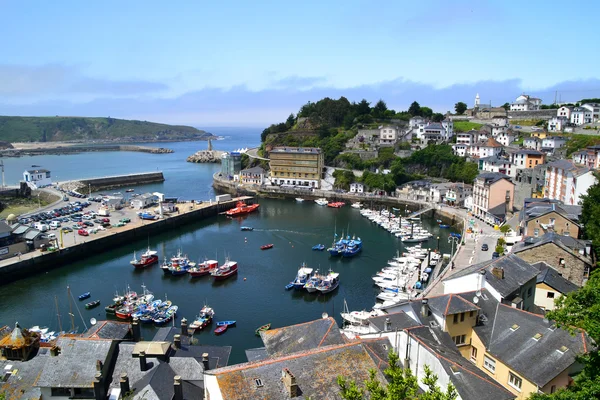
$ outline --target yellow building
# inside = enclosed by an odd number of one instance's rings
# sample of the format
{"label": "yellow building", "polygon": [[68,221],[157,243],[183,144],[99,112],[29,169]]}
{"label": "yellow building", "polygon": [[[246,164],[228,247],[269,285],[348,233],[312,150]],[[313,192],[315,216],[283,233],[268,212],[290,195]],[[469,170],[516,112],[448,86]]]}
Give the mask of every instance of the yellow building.
{"label": "yellow building", "polygon": [[302,186],[315,188],[319,188],[324,166],[324,155],[320,148],[290,147],[275,147],[269,153],[270,163],[270,173],[271,181],[276,184],[281,185]]}
{"label": "yellow building", "polygon": [[538,131],[536,132],[531,132],[530,136],[533,137],[541,139],[545,139],[548,135],[548,133],[544,131]]}
{"label": "yellow building", "polygon": [[535,296],[535,304],[539,307],[546,311],[553,310],[555,307],[555,301],[562,296],[574,291],[578,289],[579,287],[565,278],[557,271],[544,262],[535,263],[540,267],[540,273],[537,277],[536,291]]}

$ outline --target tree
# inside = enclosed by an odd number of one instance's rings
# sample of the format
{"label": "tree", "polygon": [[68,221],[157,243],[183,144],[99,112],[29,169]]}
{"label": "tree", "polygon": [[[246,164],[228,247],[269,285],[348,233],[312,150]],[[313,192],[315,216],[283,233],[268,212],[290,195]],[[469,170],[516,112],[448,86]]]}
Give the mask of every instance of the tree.
{"label": "tree", "polygon": [[419,388],[417,378],[411,373],[410,369],[402,369],[398,364],[399,356],[391,350],[388,356],[389,367],[384,372],[389,381],[387,387],[382,386],[381,382],[376,377],[376,370],[369,371],[370,375],[369,379],[364,382],[365,388],[361,388],[353,381],[348,381],[343,377],[338,377],[338,384],[341,389],[341,397],[346,400],[361,400],[365,399],[365,392],[369,394],[367,398],[374,400],[454,400],[459,396],[453,386],[449,384],[444,393],[437,384],[438,379],[428,366],[425,366],[425,376],[422,381],[428,389],[423,393],[418,396]]}
{"label": "tree", "polygon": [[412,116],[421,116],[421,108],[418,102],[414,101],[410,106],[408,110],[408,113]]}
{"label": "tree", "polygon": [[421,107],[420,112],[421,110],[420,115],[424,117],[425,118],[429,119],[431,118],[433,114],[433,110],[431,108],[427,107]]}
{"label": "tree", "polygon": [[496,251],[499,255],[503,255],[504,253],[504,247],[501,245],[497,245],[495,248],[495,253]]}
{"label": "tree", "polygon": [[[600,184],[595,184],[590,187],[586,195],[582,196],[583,199],[582,204],[581,225],[585,227],[585,237],[592,240],[592,245],[596,254],[599,254],[600,248]],[[598,174],[595,178],[599,178]]]}
{"label": "tree", "polygon": [[466,111],[468,107],[466,103],[462,102],[457,102],[455,105],[455,110],[456,114],[462,115]]}
{"label": "tree", "polygon": [[372,114],[374,118],[383,118],[385,115],[386,110],[387,112],[387,107],[386,103],[382,100],[380,99],[373,108],[372,110]]}
{"label": "tree", "polygon": [[512,228],[509,224],[505,224],[500,227],[500,232],[504,234],[505,236]]}
{"label": "tree", "polygon": [[436,122],[440,122],[444,120],[444,115],[440,113],[433,113],[432,118],[433,121]]}
{"label": "tree", "polygon": [[291,129],[293,126],[295,122],[295,117],[293,113],[291,113],[288,117],[286,121],[286,125],[287,129]]}
{"label": "tree", "polygon": [[502,107],[503,108],[507,111],[510,109],[510,104],[507,102],[503,104]]}
{"label": "tree", "polygon": [[366,99],[362,99],[361,102],[356,105],[356,111],[357,115],[359,115],[370,114],[371,111],[370,104]]}

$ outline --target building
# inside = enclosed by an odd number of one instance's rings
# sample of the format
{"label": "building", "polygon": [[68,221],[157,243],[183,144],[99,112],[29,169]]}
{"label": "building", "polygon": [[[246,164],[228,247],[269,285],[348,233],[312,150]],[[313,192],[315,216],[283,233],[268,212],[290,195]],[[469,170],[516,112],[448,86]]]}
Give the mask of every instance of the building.
{"label": "building", "polygon": [[445,141],[447,141],[451,140],[454,135],[454,130],[453,121],[450,119],[444,119],[441,123],[444,130],[443,136]]}
{"label": "building", "polygon": [[41,188],[52,185],[51,174],[50,170],[44,169],[34,169],[32,170],[26,170],[23,174],[23,178],[26,183],[33,189]]}
{"label": "building", "polygon": [[463,144],[468,146],[472,145],[475,141],[475,138],[478,132],[473,130],[469,132],[460,132],[456,134],[456,144]]}
{"label": "building", "polygon": [[548,126],[548,131],[553,132],[559,132],[564,130],[568,125],[570,121],[568,117],[562,117],[554,116],[547,122]]}
{"label": "building", "polygon": [[564,147],[566,145],[567,139],[563,137],[557,136],[550,136],[542,139],[541,148],[542,150],[547,151],[554,152],[554,150]]}
{"label": "building", "polygon": [[464,144],[455,144],[452,146],[454,155],[455,155],[462,157],[466,157],[468,155],[468,151],[470,147],[470,145]]}
{"label": "building", "polygon": [[490,156],[492,157],[480,158],[478,162],[478,168],[480,172],[495,172],[503,174],[508,176],[513,179],[516,175],[517,168],[512,162],[507,159],[496,156]]}
{"label": "building", "polygon": [[356,182],[350,184],[350,193],[363,193],[365,192],[365,188],[363,184],[361,183]]}
{"label": "building", "polygon": [[518,233],[525,237],[529,236],[538,237],[550,232],[558,233],[559,235],[568,236],[578,239],[581,234],[581,228],[579,221],[581,214],[581,206],[575,205],[565,205],[561,202],[557,200],[543,199],[525,199],[522,211],[519,214],[519,222]]}
{"label": "building", "polygon": [[545,178],[546,166],[542,164],[531,168],[521,169],[517,169],[517,173],[514,180],[515,186],[515,190],[514,209],[521,210],[526,199],[535,198],[543,198],[543,190],[545,183]]}
{"label": "building", "polygon": [[514,184],[507,175],[502,174],[495,172],[487,173],[483,173],[476,177],[473,187],[473,215],[481,219],[490,224],[496,224],[505,220],[508,213],[512,212],[514,196]]}
{"label": "building", "polygon": [[391,145],[395,144],[399,136],[399,126],[383,126],[379,128],[379,145]]}
{"label": "building", "polygon": [[257,167],[250,168],[240,171],[240,183],[248,185],[263,185],[265,181],[265,170],[262,168],[257,166]]}
{"label": "building", "polygon": [[412,200],[427,202],[432,201],[431,196],[432,196],[431,192],[432,182],[429,180],[417,180],[408,182],[402,185],[396,189],[396,196],[407,199]]}
{"label": "building", "polygon": [[518,151],[511,154],[510,157],[511,162],[516,165],[516,168],[521,169],[535,168],[538,165],[544,164],[545,158],[545,154],[539,151],[535,150],[523,149]]}
{"label": "building", "polygon": [[542,143],[541,139],[534,137],[528,137],[523,140],[523,147],[527,149],[537,150],[541,150],[542,144]]}
{"label": "building", "polygon": [[526,261],[532,263],[543,261],[558,272],[564,278],[578,286],[583,286],[589,278],[591,272],[595,267],[595,259],[591,249],[591,241],[584,241],[552,232],[549,232],[540,237],[529,237],[513,246],[511,254],[514,254]]}
{"label": "building", "polygon": [[509,146],[515,139],[515,135],[511,132],[513,131],[502,131],[504,132],[500,132],[495,135],[492,132],[492,134],[498,142],[499,143],[503,146]]}
{"label": "building", "polygon": [[557,113],[556,117],[562,117],[566,118],[567,121],[570,121],[571,117],[571,113],[574,107],[562,106],[561,107],[557,109]]}
{"label": "building", "polygon": [[4,337],[0,336],[0,353],[2,357],[7,360],[14,360],[25,361],[29,359],[33,352],[34,352],[40,347],[40,337],[37,333],[28,331],[23,332],[17,322],[11,333],[7,331]]}
{"label": "building", "polygon": [[494,156],[499,156],[502,151],[502,146],[497,140],[493,138],[489,138],[484,142],[478,142],[471,145],[467,150],[467,154],[472,157],[481,158],[489,157]]}
{"label": "building", "polygon": [[562,296],[574,291],[578,289],[579,287],[563,277],[560,273],[552,268],[544,262],[539,262],[532,265],[541,270],[537,277],[535,300],[535,305],[545,311],[549,311],[555,309],[555,301]]}
{"label": "building", "polygon": [[421,141],[427,143],[433,142],[438,143],[445,140],[445,130],[441,123],[430,123],[423,128],[422,138]]}
{"label": "building", "polygon": [[324,155],[320,148],[296,147],[275,147],[269,153],[270,160],[271,180],[274,184],[284,185],[305,186],[315,188],[320,188],[321,182],[321,178],[324,166]]}
{"label": "building", "polygon": [[501,116],[494,116],[492,119],[492,125],[499,127],[509,127],[509,121],[507,116],[503,115]]}
{"label": "building", "polygon": [[241,153],[237,152],[227,152],[222,155],[221,162],[221,175],[229,180],[233,180],[237,176],[241,170]]}
{"label": "building", "polygon": [[593,145],[595,146],[590,146],[585,149],[579,151],[572,154],[572,161],[576,164],[585,166],[591,169],[596,169],[600,168],[600,145]]}
{"label": "building", "polygon": [[597,181],[592,171],[586,167],[579,167],[574,165],[572,161],[563,160],[559,160],[554,162],[547,164],[545,188],[544,189],[544,197],[550,199],[559,200],[568,205],[575,205],[580,204],[583,195],[585,195],[590,187],[596,183]]}
{"label": "building", "polygon": [[581,105],[581,107],[587,109],[591,114],[591,123],[597,122],[600,118],[600,104],[596,103],[586,103]]}
{"label": "building", "polygon": [[131,202],[131,207],[137,210],[140,210],[151,206],[156,204],[158,201],[158,197],[155,195],[150,193],[146,193],[132,199]]}
{"label": "building", "polygon": [[542,104],[542,99],[532,97],[524,94],[517,97],[515,101],[510,106],[510,111],[534,111],[539,110]]}
{"label": "building", "polygon": [[594,113],[589,107],[585,107],[576,107],[572,110],[571,114],[570,119],[571,124],[579,126],[579,125],[588,124],[593,122],[593,117]]}

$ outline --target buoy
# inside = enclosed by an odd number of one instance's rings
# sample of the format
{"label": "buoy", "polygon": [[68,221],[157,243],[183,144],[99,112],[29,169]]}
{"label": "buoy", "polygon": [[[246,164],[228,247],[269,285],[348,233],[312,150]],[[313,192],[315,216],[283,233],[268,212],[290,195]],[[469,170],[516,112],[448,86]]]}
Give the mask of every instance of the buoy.
{"label": "buoy", "polygon": [[246,278],[242,279],[245,281],[246,281]]}

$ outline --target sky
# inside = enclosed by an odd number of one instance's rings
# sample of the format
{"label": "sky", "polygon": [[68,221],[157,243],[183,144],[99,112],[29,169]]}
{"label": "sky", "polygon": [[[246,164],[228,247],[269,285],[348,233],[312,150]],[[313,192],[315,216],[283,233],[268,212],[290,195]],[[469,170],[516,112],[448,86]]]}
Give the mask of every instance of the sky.
{"label": "sky", "polygon": [[460,100],[472,106],[477,92],[483,102],[498,105],[513,101],[521,92],[542,98],[548,104],[555,100],[574,101],[587,97],[600,97],[600,52],[588,41],[596,37],[600,2],[590,2],[584,7],[553,7],[553,1],[534,0],[523,2],[486,0],[453,2],[433,0],[417,2],[393,1],[244,1],[212,2],[202,0],[169,2],[159,1],[0,1],[0,115],[48,115],[103,116],[199,126],[264,126],[284,120],[308,101],[344,96],[353,102],[365,98],[373,104],[382,98],[392,110],[406,110],[413,100],[444,114]]}

